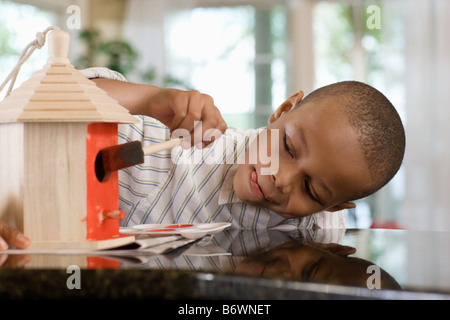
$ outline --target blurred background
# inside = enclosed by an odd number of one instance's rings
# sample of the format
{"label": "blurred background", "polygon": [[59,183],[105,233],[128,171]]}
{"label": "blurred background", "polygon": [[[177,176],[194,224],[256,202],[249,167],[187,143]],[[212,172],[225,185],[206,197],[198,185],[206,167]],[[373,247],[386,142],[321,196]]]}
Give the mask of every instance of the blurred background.
{"label": "blurred background", "polygon": [[[348,227],[367,228],[371,227],[400,228],[419,230],[450,231],[450,101],[449,79],[450,69],[450,0],[392,0],[376,1],[354,0],[196,0],[0,0],[0,80],[5,79],[27,44],[35,38],[35,33],[55,24],[71,34],[70,60],[79,69],[94,66],[103,66],[122,72],[129,81],[183,89],[195,89],[212,96],[230,126],[240,128],[265,127],[269,114],[289,96],[300,89],[308,93],[321,86],[342,80],[359,80],[372,85],[385,94],[396,107],[405,125],[407,133],[407,153],[401,170],[389,184],[374,195],[358,201],[356,210],[348,211]],[[16,87],[44,65],[49,55],[45,49],[36,51],[21,69]]]}

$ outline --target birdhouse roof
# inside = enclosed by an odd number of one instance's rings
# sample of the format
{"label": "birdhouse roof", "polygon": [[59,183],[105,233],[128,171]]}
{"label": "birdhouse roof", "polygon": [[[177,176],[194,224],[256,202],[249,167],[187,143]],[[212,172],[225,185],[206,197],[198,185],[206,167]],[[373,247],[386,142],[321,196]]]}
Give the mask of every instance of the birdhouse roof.
{"label": "birdhouse roof", "polygon": [[47,63],[42,70],[36,72],[18,88],[0,102],[0,122],[106,122],[129,123],[136,122],[135,118],[121,105],[93,82],[85,77],[81,72],[77,71],[67,58],[69,35],[63,30],[54,30],[49,35],[49,46],[50,56]]}

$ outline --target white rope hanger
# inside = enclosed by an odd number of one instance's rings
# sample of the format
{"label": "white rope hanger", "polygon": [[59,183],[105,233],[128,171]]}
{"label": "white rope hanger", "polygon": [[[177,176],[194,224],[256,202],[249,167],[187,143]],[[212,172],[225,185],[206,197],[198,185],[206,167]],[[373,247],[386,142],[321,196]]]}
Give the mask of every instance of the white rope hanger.
{"label": "white rope hanger", "polygon": [[11,81],[5,97],[9,95],[13,88],[18,74],[21,67],[27,60],[37,48],[40,49],[45,45],[45,41],[47,33],[53,30],[59,30],[60,28],[56,26],[51,26],[47,28],[42,32],[38,32],[35,39],[26,46],[21,55],[16,65],[3,82],[0,87],[0,93],[9,81]]}

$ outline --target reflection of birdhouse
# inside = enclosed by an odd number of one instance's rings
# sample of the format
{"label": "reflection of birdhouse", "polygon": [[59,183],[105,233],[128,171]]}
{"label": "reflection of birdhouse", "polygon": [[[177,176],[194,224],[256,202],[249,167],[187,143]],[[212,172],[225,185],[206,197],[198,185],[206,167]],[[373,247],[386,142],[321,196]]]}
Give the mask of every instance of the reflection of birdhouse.
{"label": "reflection of birdhouse", "polygon": [[60,29],[49,33],[49,45],[50,57],[46,65],[0,103],[0,146],[3,154],[0,160],[0,216],[14,215],[16,219],[23,220],[24,233],[32,239],[32,248],[105,248],[131,242],[133,238],[119,236],[119,219],[123,214],[118,207],[118,176],[116,171],[105,177],[96,170],[96,159],[100,149],[117,144],[118,138],[117,124],[135,122],[135,118],[124,108],[91,81],[87,79],[71,65],[67,57],[69,38],[68,34]]}

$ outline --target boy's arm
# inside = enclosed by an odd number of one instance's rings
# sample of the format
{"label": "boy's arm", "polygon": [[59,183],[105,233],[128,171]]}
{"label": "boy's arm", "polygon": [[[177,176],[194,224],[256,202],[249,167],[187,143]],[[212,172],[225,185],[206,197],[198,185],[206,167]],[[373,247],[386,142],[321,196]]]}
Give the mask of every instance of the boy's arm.
{"label": "boy's arm", "polygon": [[[226,130],[227,126],[212,98],[208,95],[199,93],[198,91],[185,91],[174,89],[167,89],[149,85],[136,84],[115,80],[100,78],[92,79],[96,84],[130,111],[133,115],[143,115],[150,116],[160,121],[170,128],[171,132],[176,129],[187,129],[191,134],[191,142],[194,143],[194,121],[201,121],[202,127],[202,137],[206,130],[211,129],[217,129],[222,133]],[[202,139],[205,146],[210,143],[209,139]]]}

